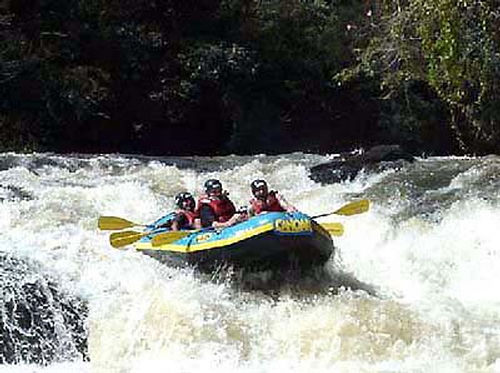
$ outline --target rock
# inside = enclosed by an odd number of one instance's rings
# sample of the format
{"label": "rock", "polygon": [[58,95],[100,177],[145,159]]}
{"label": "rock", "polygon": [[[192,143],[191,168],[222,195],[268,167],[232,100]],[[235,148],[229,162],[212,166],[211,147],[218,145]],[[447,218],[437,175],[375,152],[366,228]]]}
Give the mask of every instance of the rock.
{"label": "rock", "polygon": [[310,176],[312,180],[325,184],[329,184],[354,179],[362,169],[368,172],[379,172],[389,168],[397,168],[402,167],[405,163],[414,161],[414,156],[404,150],[398,145],[380,145],[372,148],[365,152],[357,153],[349,153],[343,154],[338,158],[326,163],[315,166],[310,169]]}
{"label": "rock", "polygon": [[19,187],[13,185],[9,185],[3,186],[5,185],[0,184],[0,202],[4,201],[4,200],[8,201],[29,200],[35,199],[32,194]]}
{"label": "rock", "polygon": [[87,358],[87,334],[85,325],[88,313],[86,303],[77,297],[62,291],[55,281],[36,265],[0,252],[0,364],[48,364],[55,361],[80,360]]}

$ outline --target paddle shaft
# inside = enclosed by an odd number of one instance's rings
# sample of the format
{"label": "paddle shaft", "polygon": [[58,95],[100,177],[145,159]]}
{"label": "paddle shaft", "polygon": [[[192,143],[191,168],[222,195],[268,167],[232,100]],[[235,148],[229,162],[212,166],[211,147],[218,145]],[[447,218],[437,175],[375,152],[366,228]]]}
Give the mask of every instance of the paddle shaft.
{"label": "paddle shaft", "polygon": [[348,216],[359,214],[366,212],[369,208],[369,199],[363,199],[357,201],[351,202],[336,210],[332,212],[316,215],[312,217],[313,219],[321,217],[328,216],[334,214]]}

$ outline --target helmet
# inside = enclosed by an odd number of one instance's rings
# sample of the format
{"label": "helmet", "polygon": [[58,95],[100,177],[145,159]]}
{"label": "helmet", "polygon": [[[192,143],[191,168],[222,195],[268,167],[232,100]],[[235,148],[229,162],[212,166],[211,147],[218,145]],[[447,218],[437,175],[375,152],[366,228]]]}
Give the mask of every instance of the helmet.
{"label": "helmet", "polygon": [[222,185],[220,181],[216,179],[210,179],[206,181],[204,185],[205,189],[206,192],[208,193],[214,190],[218,189],[222,191]]}
{"label": "helmet", "polygon": [[256,191],[261,190],[265,190],[267,193],[268,187],[266,181],[261,179],[257,179],[253,181],[252,180],[251,187],[252,192],[254,195]]}
{"label": "helmet", "polygon": [[184,207],[184,202],[189,200],[193,208],[194,207],[196,203],[194,198],[191,193],[187,192],[182,192],[178,194],[177,194],[175,198],[175,203],[179,208],[183,209]]}

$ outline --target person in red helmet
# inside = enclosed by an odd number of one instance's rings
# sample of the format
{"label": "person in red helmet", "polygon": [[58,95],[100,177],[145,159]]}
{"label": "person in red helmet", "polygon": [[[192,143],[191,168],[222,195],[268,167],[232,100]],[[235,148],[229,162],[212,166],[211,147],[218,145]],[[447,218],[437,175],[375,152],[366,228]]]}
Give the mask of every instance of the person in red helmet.
{"label": "person in red helmet", "polygon": [[187,192],[182,192],[177,194],[175,198],[175,203],[178,208],[175,212],[175,217],[171,222],[170,227],[172,230],[191,229],[197,229],[201,228],[199,216],[196,210],[196,203],[194,198],[191,193]]}
{"label": "person in red helmet", "polygon": [[236,209],[233,203],[229,198],[227,192],[223,190],[221,182],[216,179],[209,179],[204,183],[205,190],[205,194],[201,196],[198,201],[198,213],[200,217],[201,227],[210,227],[221,228],[230,226],[246,219],[246,215],[241,213],[236,213]]}
{"label": "person in red helmet", "polygon": [[251,182],[251,188],[254,198],[250,199],[250,207],[248,213],[251,216],[257,215],[264,212],[296,212],[297,210],[294,206],[287,202],[281,194],[273,190],[269,191],[266,180],[258,179]]}

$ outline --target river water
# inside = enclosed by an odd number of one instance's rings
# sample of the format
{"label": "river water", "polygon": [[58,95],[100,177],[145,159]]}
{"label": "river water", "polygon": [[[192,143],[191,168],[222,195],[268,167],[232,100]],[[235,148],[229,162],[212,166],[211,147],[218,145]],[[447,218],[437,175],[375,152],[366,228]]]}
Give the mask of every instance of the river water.
{"label": "river water", "polygon": [[[500,157],[420,159],[404,168],[375,174],[361,174],[353,181],[323,186],[309,179],[309,167],[326,161],[331,157],[298,153],[279,156],[200,158],[152,158],[117,155],[98,156],[0,153],[0,255],[10,259],[0,262],[2,323],[12,336],[10,364],[0,365],[1,372],[261,372],[500,372],[500,238]],[[369,198],[373,205],[368,213],[347,217],[331,215],[319,221],[344,223],[345,235],[335,238],[336,254],[321,271],[302,278],[258,274],[248,277],[229,272],[203,276],[191,269],[170,268],[132,249],[118,250],[109,246],[108,233],[96,229],[99,215],[115,215],[140,223],[149,223],[174,208],[173,196],[182,189],[199,193],[205,179],[219,178],[237,205],[248,204],[250,182],[255,178],[264,178],[301,210],[312,215],[332,211],[357,198]],[[38,333],[38,343],[54,351],[50,359],[26,361],[32,345],[23,342],[22,323],[9,318],[10,309],[28,307],[27,285],[48,277],[67,306],[56,308],[56,300],[35,306],[40,310],[55,307],[50,314],[58,320],[55,333]],[[84,354],[68,336],[65,314],[68,310],[81,316],[84,327],[74,333],[89,343]]]}

